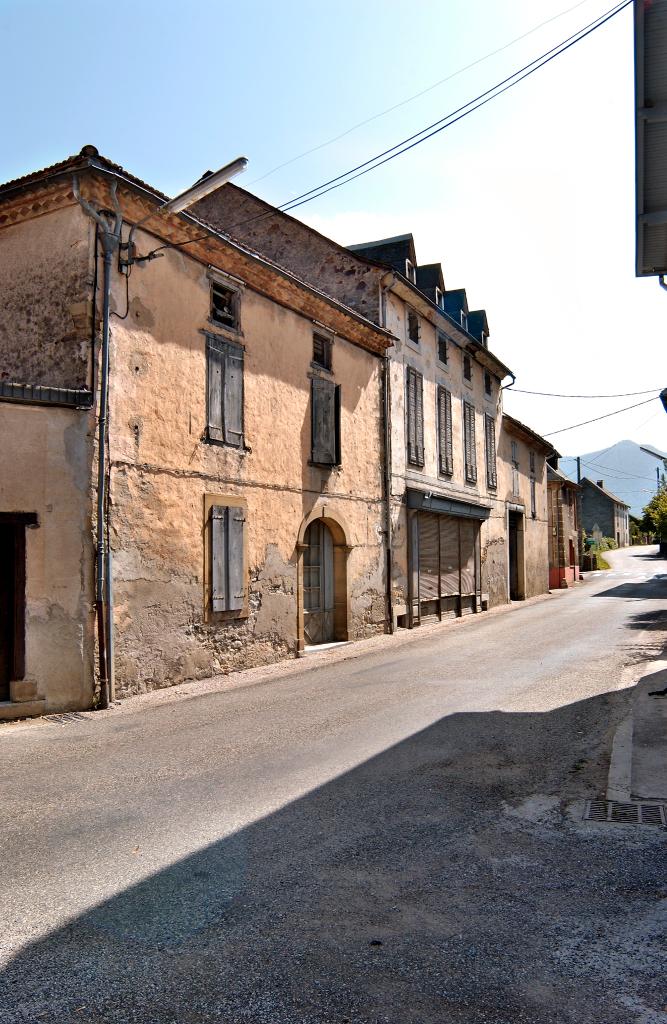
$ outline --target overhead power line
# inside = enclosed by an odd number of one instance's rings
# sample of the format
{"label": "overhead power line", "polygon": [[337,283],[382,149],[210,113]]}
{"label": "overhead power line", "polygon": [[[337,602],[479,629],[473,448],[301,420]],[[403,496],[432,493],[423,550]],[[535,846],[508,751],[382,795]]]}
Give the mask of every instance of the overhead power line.
{"label": "overhead power line", "polygon": [[[277,209],[286,212],[342,186],[396,158],[451,126],[525,79],[605,24],[631,4],[634,0],[624,0],[605,13],[522,68],[507,77],[462,106],[430,125],[346,172],[280,205]],[[240,224],[270,215],[274,211],[257,215]]]}
{"label": "overhead power line", "polygon": [[506,390],[513,392],[546,397],[552,397],[570,399],[603,399],[625,397],[633,397],[646,395],[650,394],[655,395],[659,394],[659,390],[654,388],[644,391],[626,393],[598,395],[565,394],[540,392],[511,387]]}
{"label": "overhead power line", "polygon": [[644,405],[654,401],[653,397],[642,402],[633,404],[633,405],[596,417],[587,421],[582,422],[550,432],[544,434],[543,437],[549,437],[586,425],[605,419]]}
{"label": "overhead power line", "polygon": [[334,137],[314,146],[276,166],[250,182],[249,187],[265,179],[280,170],[304,158],[329,146],[351,134],[355,131],[418,99],[437,88],[495,56],[538,31],[547,25],[563,17],[587,3],[590,0],[580,0],[576,4],[554,15],[494,50],[480,57],[424,88],[418,92],[367,118],[353,125]]}

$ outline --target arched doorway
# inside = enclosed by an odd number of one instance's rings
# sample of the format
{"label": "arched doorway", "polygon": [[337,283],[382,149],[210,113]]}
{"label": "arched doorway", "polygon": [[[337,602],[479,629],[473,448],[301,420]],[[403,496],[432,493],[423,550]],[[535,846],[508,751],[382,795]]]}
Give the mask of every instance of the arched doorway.
{"label": "arched doorway", "polygon": [[316,519],[307,527],[304,538],[303,575],[304,640],[307,645],[314,645],[332,642],[336,637],[335,622],[335,590],[334,545],[332,534],[325,522],[321,519]]}

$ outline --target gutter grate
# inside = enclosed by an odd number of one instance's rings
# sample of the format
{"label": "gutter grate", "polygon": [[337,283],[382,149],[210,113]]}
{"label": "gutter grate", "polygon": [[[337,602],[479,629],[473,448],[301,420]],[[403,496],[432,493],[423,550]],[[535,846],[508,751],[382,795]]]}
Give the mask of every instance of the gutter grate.
{"label": "gutter grate", "polygon": [[583,820],[640,825],[652,825],[663,826],[667,825],[667,819],[664,805],[655,803],[645,803],[610,801],[600,799],[587,801]]}

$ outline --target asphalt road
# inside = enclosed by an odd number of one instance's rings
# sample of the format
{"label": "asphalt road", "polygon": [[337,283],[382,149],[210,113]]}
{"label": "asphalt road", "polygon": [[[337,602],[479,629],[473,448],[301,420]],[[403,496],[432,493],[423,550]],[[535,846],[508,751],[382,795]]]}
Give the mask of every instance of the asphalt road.
{"label": "asphalt road", "polygon": [[583,823],[584,799],[603,794],[613,733],[628,711],[631,689],[667,647],[667,565],[646,548],[614,554],[614,571],[543,600],[377,643],[355,658],[305,661],[254,686],[76,718],[0,728],[0,1022],[202,1024],[206,1022],[504,1024],[617,1024],[667,1022],[664,938],[667,882],[663,829]]}

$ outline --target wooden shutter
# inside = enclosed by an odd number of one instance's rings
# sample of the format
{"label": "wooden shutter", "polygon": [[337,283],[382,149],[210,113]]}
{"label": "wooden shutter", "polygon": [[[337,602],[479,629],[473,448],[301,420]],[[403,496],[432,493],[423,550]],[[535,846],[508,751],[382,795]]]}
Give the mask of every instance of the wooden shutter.
{"label": "wooden shutter", "polygon": [[496,451],[495,428],[495,422],[493,418],[487,414],[485,417],[485,446],[487,477],[487,486],[494,490],[497,486],[497,464]]}
{"label": "wooden shutter", "polygon": [[214,612],[241,610],[244,604],[245,592],[244,553],[244,535],[245,513],[243,508],[234,506],[212,506],[211,511],[211,606]]}
{"label": "wooden shutter", "polygon": [[312,462],[325,465],[335,465],[337,460],[337,433],[336,426],[339,421],[340,417],[336,407],[340,400],[340,392],[331,381],[319,378],[313,378],[311,382],[312,449]]}
{"label": "wooden shutter", "polygon": [[439,469],[441,474],[451,476],[453,472],[453,445],[451,393],[442,386],[438,386],[438,430],[439,452]]}
{"label": "wooden shutter", "polygon": [[206,339],[207,369],[207,431],[209,439],[224,441],[222,414],[222,397],[224,373],[224,341],[207,334]]}
{"label": "wooden shutter", "polygon": [[465,462],[465,475],[467,483],[476,483],[477,479],[476,444],[475,433],[475,412],[474,408],[470,403],[464,402],[464,440]]}
{"label": "wooden shutter", "polygon": [[407,424],[408,446],[408,462],[413,465],[424,466],[424,431],[423,408],[423,375],[411,367],[407,367]]}
{"label": "wooden shutter", "polygon": [[227,342],[225,346],[224,384],[223,401],[224,425],[224,439],[226,443],[235,447],[243,447],[243,383],[244,351],[241,346]]}

